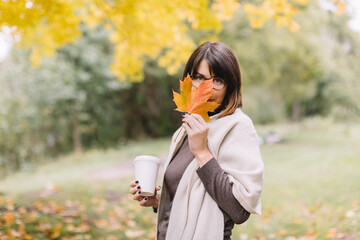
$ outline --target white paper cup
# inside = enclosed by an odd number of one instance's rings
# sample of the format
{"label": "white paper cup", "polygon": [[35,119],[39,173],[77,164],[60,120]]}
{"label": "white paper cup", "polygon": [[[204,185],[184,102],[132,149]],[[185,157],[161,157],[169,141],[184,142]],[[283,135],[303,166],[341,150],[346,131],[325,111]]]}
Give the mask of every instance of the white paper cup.
{"label": "white paper cup", "polygon": [[157,178],[160,161],[160,159],[156,157],[147,155],[141,155],[136,157],[134,161],[135,169],[135,179],[139,181],[139,185],[141,186],[141,196],[153,196],[155,193],[155,189]]}

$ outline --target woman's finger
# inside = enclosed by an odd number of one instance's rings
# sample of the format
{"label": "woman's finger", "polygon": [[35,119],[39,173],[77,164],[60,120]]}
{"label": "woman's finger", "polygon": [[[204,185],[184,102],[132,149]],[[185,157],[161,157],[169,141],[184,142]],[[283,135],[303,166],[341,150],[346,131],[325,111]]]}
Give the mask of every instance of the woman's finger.
{"label": "woman's finger", "polygon": [[137,191],[133,196],[133,200],[142,201],[143,199],[143,197],[141,195],[141,190]]}
{"label": "woman's finger", "polygon": [[183,125],[185,123],[191,130],[190,122],[189,124],[189,119],[185,117],[182,119]]}
{"label": "woman's finger", "polygon": [[139,185],[139,181],[138,180],[135,180],[131,181],[129,185],[131,186],[129,187],[135,187],[138,183]]}
{"label": "woman's finger", "polygon": [[203,117],[197,114],[190,114],[195,118],[196,118],[198,122],[202,125],[206,124],[206,122],[203,118]]}
{"label": "woman's finger", "polygon": [[201,125],[196,118],[191,115],[186,115],[184,119],[183,118],[183,122],[189,123],[187,124],[189,125],[191,129],[198,129],[202,127]]}
{"label": "woman's finger", "polygon": [[145,205],[148,199],[148,197],[143,198],[140,202],[139,200],[139,204],[142,206],[146,206]]}
{"label": "woman's finger", "polygon": [[156,199],[152,197],[146,197],[144,198],[140,201],[139,202],[140,205],[145,207],[154,206]]}
{"label": "woman's finger", "polygon": [[184,122],[182,125],[186,131],[187,134],[190,135],[192,134],[192,131],[189,125],[187,124],[189,123]]}
{"label": "woman's finger", "polygon": [[130,191],[131,194],[135,194],[137,192],[141,190],[141,186],[139,184],[138,186],[131,188]]}

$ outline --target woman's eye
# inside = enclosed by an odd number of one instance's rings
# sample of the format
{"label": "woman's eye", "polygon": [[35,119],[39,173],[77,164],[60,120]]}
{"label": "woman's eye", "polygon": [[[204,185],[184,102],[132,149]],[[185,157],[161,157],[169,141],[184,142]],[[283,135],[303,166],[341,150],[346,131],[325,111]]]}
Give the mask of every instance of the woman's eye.
{"label": "woman's eye", "polygon": [[214,82],[218,83],[222,83],[222,79],[218,79],[216,78],[215,77]]}

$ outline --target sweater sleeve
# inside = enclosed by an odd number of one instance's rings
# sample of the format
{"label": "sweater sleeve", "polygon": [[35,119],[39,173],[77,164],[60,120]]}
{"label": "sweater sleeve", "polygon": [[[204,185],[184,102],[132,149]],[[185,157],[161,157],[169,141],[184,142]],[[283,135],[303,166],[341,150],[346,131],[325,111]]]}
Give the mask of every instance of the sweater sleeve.
{"label": "sweater sleeve", "polygon": [[240,224],[246,221],[249,217],[250,213],[246,211],[236,199],[232,192],[232,186],[227,175],[216,160],[213,157],[210,161],[197,170],[197,173],[204,185],[206,190],[218,205],[236,224]]}

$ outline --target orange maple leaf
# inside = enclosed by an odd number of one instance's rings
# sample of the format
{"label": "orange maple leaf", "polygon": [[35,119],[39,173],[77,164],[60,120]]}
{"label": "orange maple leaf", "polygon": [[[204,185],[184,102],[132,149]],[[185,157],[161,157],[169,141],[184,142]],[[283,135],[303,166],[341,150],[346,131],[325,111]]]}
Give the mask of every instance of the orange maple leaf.
{"label": "orange maple leaf", "polygon": [[5,213],[3,216],[3,218],[5,221],[7,225],[11,224],[13,221],[14,223],[15,217],[13,213]]}
{"label": "orange maple leaf", "polygon": [[174,101],[177,106],[176,111],[182,112],[190,114],[194,113],[198,114],[203,117],[203,119],[207,122],[211,120],[208,115],[208,112],[214,111],[220,104],[213,102],[207,102],[214,93],[213,84],[213,80],[208,80],[200,83],[198,87],[193,88],[192,81],[189,75],[182,81],[180,79],[180,94],[173,91]]}

